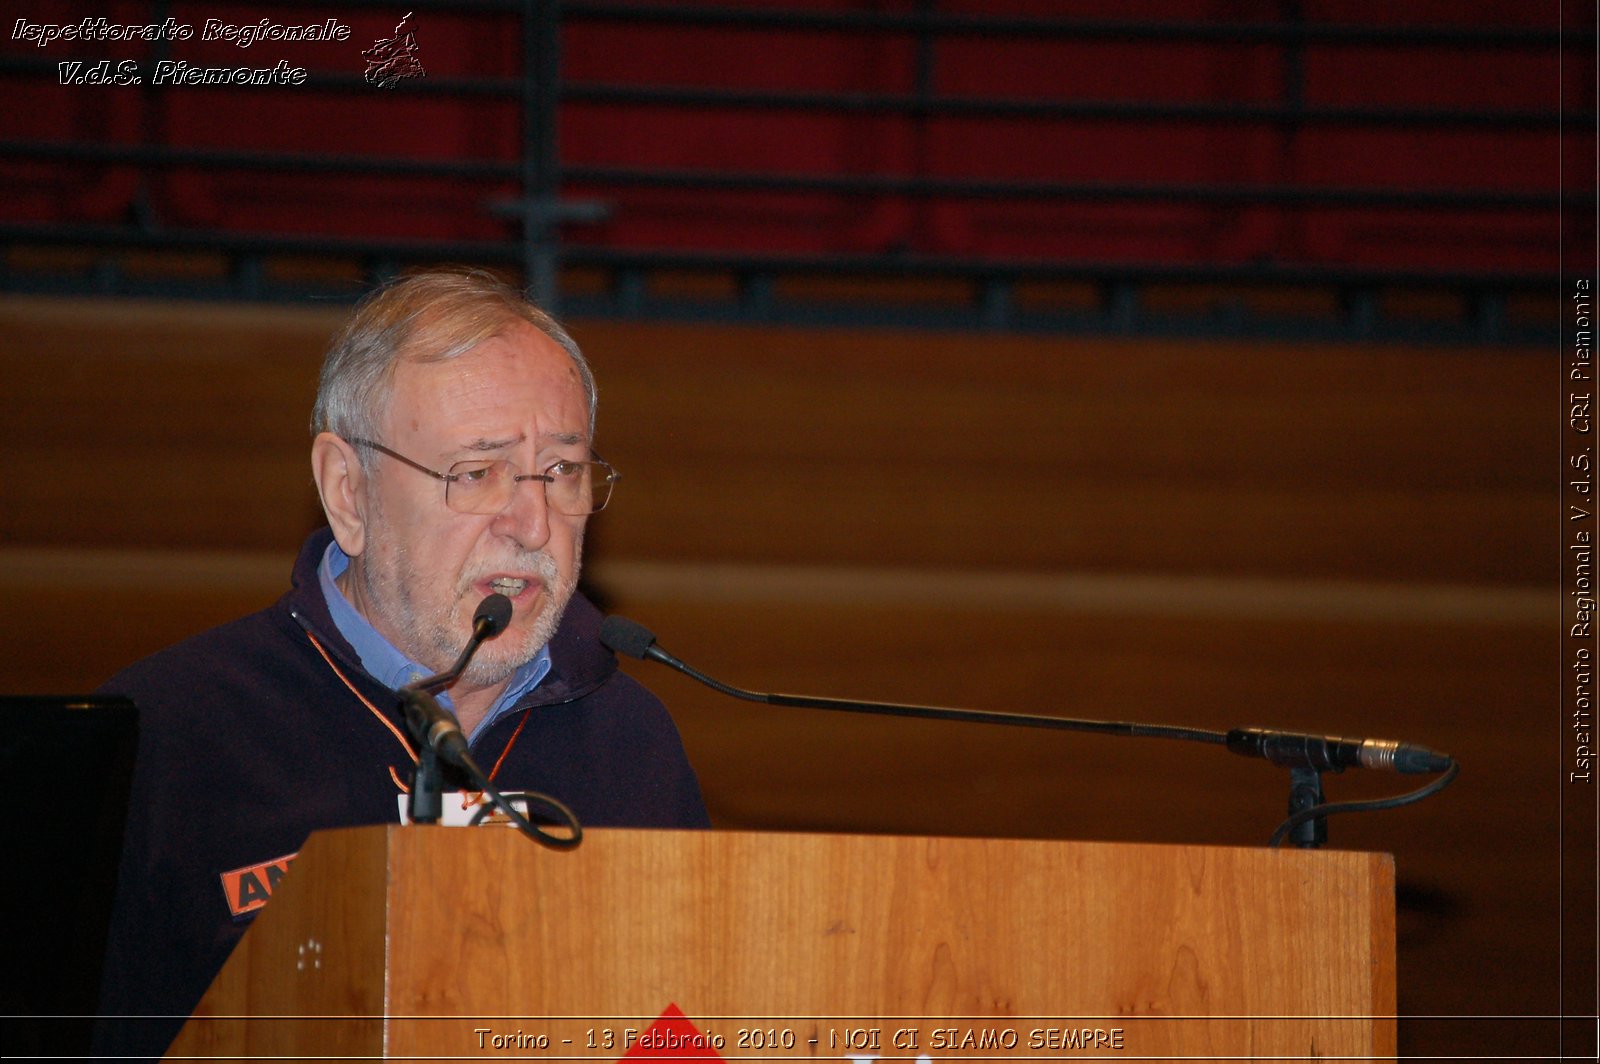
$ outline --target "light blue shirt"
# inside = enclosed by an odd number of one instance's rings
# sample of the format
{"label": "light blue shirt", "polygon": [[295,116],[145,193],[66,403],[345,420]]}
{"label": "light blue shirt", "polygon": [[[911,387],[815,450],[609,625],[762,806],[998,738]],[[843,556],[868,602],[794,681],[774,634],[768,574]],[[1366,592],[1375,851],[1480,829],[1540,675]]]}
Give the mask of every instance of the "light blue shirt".
{"label": "light blue shirt", "polygon": [[[393,690],[432,674],[430,670],[408,658],[375,629],[349,602],[335,582],[348,568],[350,560],[335,541],[330,543],[319,566],[319,582],[331,616],[340,633],[353,648],[363,669]],[[469,741],[507,713],[521,696],[536,686],[551,670],[551,662],[548,647],[543,647],[537,655],[514,672],[503,692],[468,736]],[[448,691],[436,695],[441,703],[454,712]]]}

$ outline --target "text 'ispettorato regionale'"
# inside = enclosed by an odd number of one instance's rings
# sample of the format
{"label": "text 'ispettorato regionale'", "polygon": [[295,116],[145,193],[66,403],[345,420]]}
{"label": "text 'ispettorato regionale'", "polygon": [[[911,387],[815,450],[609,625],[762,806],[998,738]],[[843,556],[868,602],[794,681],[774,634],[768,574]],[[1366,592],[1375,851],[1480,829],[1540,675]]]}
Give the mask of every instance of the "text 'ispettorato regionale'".
{"label": "text 'ispettorato regionale'", "polygon": [[[20,18],[14,22],[10,39],[31,42],[41,49],[59,43],[223,41],[245,50],[261,42],[347,42],[352,38],[351,26],[333,18],[309,24],[285,24],[266,19],[248,23],[231,23],[209,17],[197,26],[170,18],[154,23],[117,23],[103,17],[86,17],[74,23],[42,23]],[[182,60],[163,59],[155,63],[149,77],[153,85],[300,85],[306,80],[307,70],[281,61],[270,67],[202,66]],[[91,85],[143,85],[146,74],[135,60],[87,62],[79,60],[57,63],[60,84]]]}

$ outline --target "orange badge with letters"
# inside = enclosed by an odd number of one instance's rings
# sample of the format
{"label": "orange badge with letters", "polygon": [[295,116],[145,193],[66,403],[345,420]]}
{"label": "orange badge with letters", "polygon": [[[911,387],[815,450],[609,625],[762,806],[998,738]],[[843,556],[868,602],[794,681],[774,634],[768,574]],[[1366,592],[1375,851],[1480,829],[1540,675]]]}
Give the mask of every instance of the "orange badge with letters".
{"label": "orange badge with letters", "polygon": [[277,884],[287,872],[297,853],[287,855],[220,874],[221,884],[232,915],[237,917],[261,908],[266,904]]}

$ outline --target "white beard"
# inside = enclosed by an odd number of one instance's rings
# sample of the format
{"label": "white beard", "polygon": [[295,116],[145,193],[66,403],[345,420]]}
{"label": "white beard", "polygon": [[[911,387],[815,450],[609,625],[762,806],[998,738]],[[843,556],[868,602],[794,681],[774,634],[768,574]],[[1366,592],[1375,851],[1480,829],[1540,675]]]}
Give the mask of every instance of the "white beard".
{"label": "white beard", "polygon": [[[471,585],[483,575],[507,571],[537,572],[545,590],[540,611],[531,625],[518,626],[516,617],[507,631],[482,645],[460,681],[475,687],[487,687],[501,682],[537,655],[549,643],[576,588],[581,562],[583,539],[581,530],[575,539],[573,572],[563,581],[557,562],[545,551],[517,552],[492,564],[480,564],[475,573],[464,575],[453,600],[442,609],[425,609],[415,599],[416,590],[427,586],[404,546],[391,546],[387,551],[368,549],[360,568],[362,600],[374,611],[381,611],[385,626],[397,634],[396,648],[436,674],[452,667],[471,634],[471,616],[479,604]],[[369,529],[384,526],[381,508],[374,498]]]}
{"label": "white beard", "polygon": [[[494,567],[493,571],[537,571],[545,588],[544,602],[533,624],[521,633],[511,628],[482,645],[463,677],[464,681],[474,686],[483,687],[502,682],[518,668],[535,657],[553,638],[567,604],[577,586],[577,565],[570,579],[563,581],[555,561],[543,551],[523,555],[520,559]],[[581,552],[581,539],[577,547]]]}

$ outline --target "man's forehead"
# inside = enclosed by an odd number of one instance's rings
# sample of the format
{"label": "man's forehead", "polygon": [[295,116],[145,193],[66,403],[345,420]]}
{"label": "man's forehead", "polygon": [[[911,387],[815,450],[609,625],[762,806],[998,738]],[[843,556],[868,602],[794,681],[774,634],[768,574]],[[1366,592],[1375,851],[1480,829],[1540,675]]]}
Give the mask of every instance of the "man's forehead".
{"label": "man's forehead", "polygon": [[493,358],[473,350],[447,362],[415,363],[399,368],[395,389],[379,431],[391,436],[422,432],[452,451],[485,452],[504,450],[532,440],[537,447],[586,445],[588,441],[588,410],[581,381],[551,365],[530,364],[535,356],[501,350]]}
{"label": "man's forehead", "polygon": [[431,366],[443,369],[462,364],[489,352],[510,353],[570,368],[574,376],[578,376],[576,364],[571,353],[554,338],[528,321],[518,319],[506,322],[475,337],[454,338],[433,336],[419,337],[401,350],[396,365]]}
{"label": "man's forehead", "polygon": [[449,357],[431,357],[425,354],[401,356],[394,368],[397,385],[406,377],[412,386],[430,392],[459,388],[466,390],[476,387],[494,391],[529,385],[541,397],[572,398],[586,405],[586,393],[582,376],[570,353],[533,327],[524,325],[525,335],[495,334]]}
{"label": "man's forehead", "polygon": [[[513,436],[501,437],[474,437],[463,442],[461,449],[469,451],[499,451],[517,447],[527,440],[527,434],[519,433]],[[539,433],[535,438],[535,443],[540,446],[555,445],[581,445],[587,443],[587,436],[581,433],[560,431]]]}

